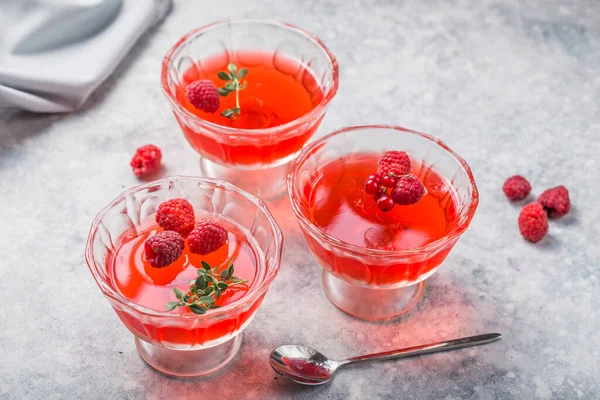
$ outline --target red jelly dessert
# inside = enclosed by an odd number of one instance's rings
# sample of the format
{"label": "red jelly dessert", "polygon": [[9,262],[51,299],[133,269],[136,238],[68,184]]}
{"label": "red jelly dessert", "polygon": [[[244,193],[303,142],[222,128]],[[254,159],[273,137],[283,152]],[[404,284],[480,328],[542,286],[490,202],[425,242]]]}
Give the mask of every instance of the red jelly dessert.
{"label": "red jelly dessert", "polygon": [[[188,111],[206,121],[226,127],[248,130],[272,128],[294,121],[313,110],[323,100],[323,92],[317,81],[311,72],[294,60],[273,53],[257,52],[240,52],[235,54],[235,61],[231,61],[228,54],[223,54],[204,59],[188,68],[175,90],[177,101]],[[318,123],[284,140],[278,141],[267,135],[262,137],[257,136],[255,141],[241,145],[234,145],[222,140],[217,141],[209,135],[201,134],[186,124],[182,124],[186,138],[197,151],[208,154],[229,164],[267,164],[299,151],[317,128]],[[246,84],[245,90],[239,90],[240,115],[232,118],[221,115],[224,110],[236,108],[236,92],[220,98],[220,106],[216,112],[206,112],[194,106],[186,95],[186,88],[194,82],[201,80],[210,80],[220,89],[227,83],[218,77],[218,72],[228,72],[229,62],[234,62],[238,71],[245,67],[248,73],[239,81]],[[277,134],[282,138],[299,127],[294,126]]]}
{"label": "red jelly dessert", "polygon": [[[422,247],[445,236],[457,218],[456,194],[449,182],[432,168],[427,167],[418,161],[412,159],[410,173],[418,178],[425,187],[425,193],[419,201],[410,205],[397,205],[388,211],[382,211],[371,193],[365,190],[365,182],[373,171],[377,171],[378,161],[382,154],[368,153],[355,153],[345,158],[332,161],[320,167],[316,174],[316,179],[310,181],[303,189],[309,202],[309,210],[308,217],[312,223],[325,233],[343,242],[370,249],[389,250],[408,250]],[[423,262],[400,262],[393,266],[380,264],[365,265],[360,261],[330,252],[316,243],[310,243],[314,238],[307,237],[313,251],[333,273],[353,280],[380,285],[393,285],[403,281],[415,281],[438,265],[445,257],[450,248],[437,254]]]}
{"label": "red jelly dessert", "polygon": [[[115,252],[107,261],[107,269],[113,285],[118,292],[137,305],[164,312],[168,303],[177,300],[172,289],[177,288],[184,293],[190,288],[190,282],[198,277],[198,268],[202,268],[203,261],[214,267],[221,266],[219,272],[233,264],[235,269],[234,276],[248,281],[244,284],[230,287],[213,303],[220,308],[243,298],[255,283],[258,267],[257,245],[238,226],[224,219],[217,220],[227,231],[228,239],[227,243],[214,252],[203,256],[190,252],[187,240],[181,256],[167,267],[158,268],[151,266],[145,256],[144,245],[147,239],[163,231],[153,216],[142,221],[141,228],[128,230],[120,238]],[[159,342],[192,346],[205,344],[236,331],[255,311],[260,304],[260,300],[240,315],[235,315],[207,326],[200,324],[191,327],[159,326],[147,326],[139,331],[152,333]],[[127,314],[118,313],[122,320],[130,329],[137,330],[135,325],[143,322],[129,317]],[[169,312],[173,314],[193,314],[189,307],[178,307]]]}

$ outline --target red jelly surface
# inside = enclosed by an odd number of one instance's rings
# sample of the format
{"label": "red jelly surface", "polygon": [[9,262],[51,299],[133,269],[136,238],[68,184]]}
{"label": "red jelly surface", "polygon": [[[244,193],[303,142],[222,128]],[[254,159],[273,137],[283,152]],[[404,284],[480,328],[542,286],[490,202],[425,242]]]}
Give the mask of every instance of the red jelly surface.
{"label": "red jelly surface", "polygon": [[[365,248],[378,248],[388,250],[409,250],[424,246],[445,236],[457,217],[454,190],[448,182],[433,169],[413,160],[411,173],[419,177],[426,187],[426,193],[418,203],[408,206],[395,206],[389,213],[379,210],[373,197],[365,193],[364,184],[368,176],[377,171],[378,154],[360,153],[343,160],[337,160],[324,165],[318,170],[317,177],[304,188],[304,192],[309,200],[309,218],[312,223],[328,234],[344,242]],[[430,258],[416,262],[406,262],[399,258],[397,263],[371,263],[366,264],[345,255],[330,251],[311,238],[307,238],[312,250],[332,272],[351,279],[384,285],[394,284],[403,280],[413,281],[437,266],[445,257],[451,246]],[[374,247],[373,241],[379,245]]]}
{"label": "red jelly surface", "polygon": [[[221,117],[221,112],[226,109],[232,109],[236,106],[235,91],[222,98],[219,110],[214,113],[207,113],[196,108],[190,103],[185,95],[185,89],[189,83],[201,79],[212,80],[218,88],[226,83],[218,78],[217,72],[221,71],[228,72],[227,68],[229,57],[225,54],[214,56],[190,67],[183,75],[182,82],[176,89],[176,97],[180,104],[192,113],[203,119],[218,125],[241,129],[261,129],[274,127],[291,122],[308,113],[318,105],[323,98],[323,92],[311,72],[293,60],[272,53],[256,52],[241,52],[236,54],[234,62],[237,68],[246,68],[248,72],[241,82],[247,81],[247,88],[239,92],[241,114],[236,118]],[[316,130],[318,123],[309,128],[293,126],[285,128],[274,137],[267,135],[255,138],[251,143],[234,143],[222,140],[195,130],[183,122],[182,127],[189,142],[197,151],[206,153],[226,163],[247,164],[263,163],[268,164],[299,151]]]}
{"label": "red jelly surface", "polygon": [[[178,288],[185,293],[189,288],[189,282],[197,277],[197,269],[202,267],[202,261],[208,262],[213,268],[220,264],[225,269],[233,262],[235,277],[249,281],[245,285],[228,288],[214,304],[222,307],[243,298],[254,284],[258,269],[258,256],[253,242],[249,241],[245,233],[235,225],[224,220],[218,221],[228,230],[228,243],[213,253],[203,256],[191,253],[186,243],[183,253],[175,263],[163,268],[154,268],[146,261],[144,253],[144,243],[146,239],[162,230],[152,217],[142,223],[142,229],[137,232],[133,229],[124,233],[116,246],[117,250],[108,260],[108,270],[111,281],[117,291],[129,300],[138,305],[160,311],[166,311],[165,305],[169,302],[177,300],[173,292],[173,288]],[[226,318],[211,324],[199,324],[195,327],[173,327],[168,324],[157,326],[146,324],[130,315],[117,311],[124,323],[132,330],[152,340],[174,344],[199,345],[232,333],[240,327],[255,311],[262,299],[258,299],[249,309],[239,314],[231,314]],[[169,312],[174,315],[185,314],[195,315],[186,307],[179,307]],[[209,310],[201,319],[215,311]]]}

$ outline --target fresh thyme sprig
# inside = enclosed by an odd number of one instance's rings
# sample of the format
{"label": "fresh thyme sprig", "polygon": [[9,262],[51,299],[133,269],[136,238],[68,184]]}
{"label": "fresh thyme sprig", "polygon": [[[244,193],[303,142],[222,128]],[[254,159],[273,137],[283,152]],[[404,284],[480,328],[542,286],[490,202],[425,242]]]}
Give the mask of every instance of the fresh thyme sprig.
{"label": "fresh thyme sprig", "polygon": [[238,72],[236,65],[231,62],[228,66],[229,74],[220,70],[217,74],[220,79],[227,82],[224,87],[218,88],[219,96],[224,97],[235,91],[236,101],[236,107],[232,109],[226,109],[221,114],[222,116],[230,118],[235,118],[241,114],[241,110],[239,100],[239,90],[245,90],[247,86],[247,80],[242,83],[239,81],[246,76],[248,71],[246,68],[241,68]]}
{"label": "fresh thyme sprig", "polygon": [[198,278],[189,282],[190,288],[185,294],[177,288],[173,289],[178,301],[170,302],[166,304],[167,312],[181,306],[187,307],[196,314],[205,314],[207,310],[219,307],[214,305],[216,299],[220,298],[221,294],[231,287],[237,285],[242,285],[248,281],[233,276],[234,270],[233,264],[219,272],[219,265],[212,270],[210,265],[203,261],[202,268],[197,269]]}

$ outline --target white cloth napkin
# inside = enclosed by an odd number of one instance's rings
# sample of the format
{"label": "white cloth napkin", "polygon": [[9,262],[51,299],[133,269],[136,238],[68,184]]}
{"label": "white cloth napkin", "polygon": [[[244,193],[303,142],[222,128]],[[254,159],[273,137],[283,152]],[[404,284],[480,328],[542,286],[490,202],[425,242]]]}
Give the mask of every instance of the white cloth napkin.
{"label": "white cloth napkin", "polygon": [[16,108],[36,112],[69,112],[81,106],[90,95],[110,74],[144,32],[163,19],[170,9],[172,0],[0,0],[0,110]]}

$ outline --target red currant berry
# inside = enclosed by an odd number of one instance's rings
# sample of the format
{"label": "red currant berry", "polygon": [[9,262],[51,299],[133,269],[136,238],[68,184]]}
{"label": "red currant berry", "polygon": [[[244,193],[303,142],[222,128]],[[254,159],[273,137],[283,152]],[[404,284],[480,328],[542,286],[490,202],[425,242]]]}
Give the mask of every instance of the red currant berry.
{"label": "red currant berry", "polygon": [[393,177],[388,175],[384,175],[381,180],[381,184],[386,187],[389,188],[391,188],[395,186],[397,180]]}
{"label": "red currant berry", "polygon": [[377,184],[381,183],[381,176],[378,174],[372,174],[368,176],[367,180],[372,180],[376,182]]}
{"label": "red currant berry", "polygon": [[393,200],[390,196],[385,195],[380,197],[377,201],[377,205],[379,209],[385,212],[389,211],[393,208],[395,204]]}
{"label": "red currant berry", "polygon": [[379,187],[378,183],[373,180],[369,179],[365,182],[365,191],[367,194],[372,195],[378,192],[379,191]]}
{"label": "red currant berry", "polygon": [[374,200],[376,201],[381,197],[384,195],[386,195],[386,192],[381,190],[382,189],[378,187],[378,191],[374,194],[373,195]]}

